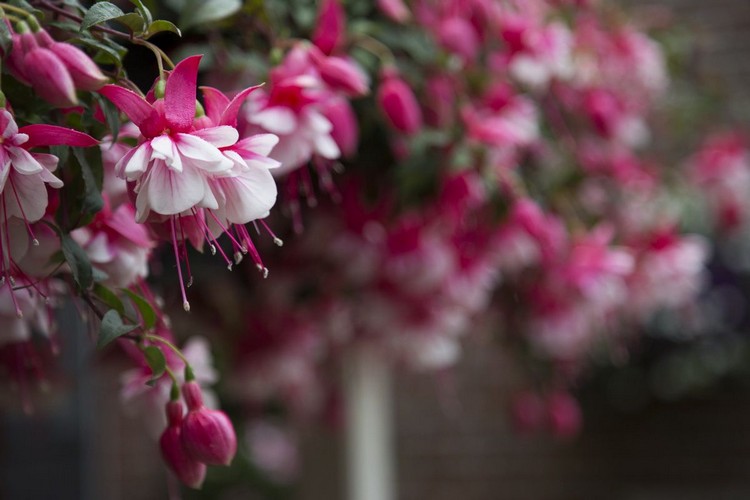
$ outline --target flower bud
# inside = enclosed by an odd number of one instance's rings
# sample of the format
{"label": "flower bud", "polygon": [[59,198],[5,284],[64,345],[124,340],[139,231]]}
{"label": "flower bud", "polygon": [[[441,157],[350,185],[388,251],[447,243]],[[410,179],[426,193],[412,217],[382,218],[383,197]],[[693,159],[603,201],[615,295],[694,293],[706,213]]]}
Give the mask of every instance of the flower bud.
{"label": "flower bud", "polygon": [[366,95],[369,91],[369,84],[367,76],[361,68],[353,61],[340,57],[331,56],[322,58],[318,65],[318,69],[323,80],[329,85],[336,90],[340,90],[351,96],[359,96]]}
{"label": "flower bud", "polygon": [[322,110],[324,115],[332,124],[331,136],[338,146],[343,156],[350,157],[356,153],[359,141],[359,132],[357,120],[349,102],[346,99],[340,98],[328,100]]}
{"label": "flower bud", "polygon": [[394,128],[409,135],[416,133],[422,128],[422,113],[416,98],[412,90],[400,76],[393,70],[386,70],[384,74],[378,92],[378,102],[387,119]]}
{"label": "flower bud", "polygon": [[409,10],[402,0],[378,0],[377,5],[379,9],[385,16],[398,23],[403,23],[409,20],[411,16],[411,14]]}
{"label": "flower bud", "polygon": [[15,77],[24,84],[30,85],[25,71],[24,58],[29,51],[37,47],[36,42],[32,33],[27,31],[20,34],[16,33],[12,35],[12,48],[9,55],[3,61]]}
{"label": "flower bud", "polygon": [[343,38],[345,29],[345,13],[338,0],[324,0],[321,4],[315,30],[312,36],[313,44],[319,48],[325,54],[331,54],[340,44]]}
{"label": "flower bud", "polygon": [[183,393],[188,409],[188,413],[181,425],[183,445],[189,456],[195,460],[211,465],[229,465],[236,454],[237,441],[234,429],[229,419],[223,412],[206,408],[203,404],[200,388],[197,382],[192,381],[183,384]]}
{"label": "flower bud", "polygon": [[71,107],[77,105],[77,98],[73,81],[66,67],[57,55],[50,50],[42,47],[36,47],[27,53],[23,60],[23,68],[25,75],[35,91],[44,99],[56,107]]}
{"label": "flower bud", "polygon": [[98,65],[84,52],[75,46],[68,43],[54,41],[46,31],[42,30],[35,34],[39,45],[50,50],[60,59],[67,69],[76,87],[81,90],[91,91],[95,91],[102,87],[108,80],[106,76],[102,73]]}
{"label": "flower bud", "polygon": [[581,410],[577,401],[569,394],[565,392],[557,392],[549,396],[547,403],[547,411],[551,431],[556,437],[564,439],[575,437],[580,431],[583,424]]}
{"label": "flower bud", "polygon": [[181,424],[183,420],[183,407],[179,401],[170,401],[166,407],[168,425],[160,439],[160,446],[163,459],[170,469],[181,482],[194,489],[199,489],[204,481],[207,468],[205,464],[195,460],[187,454],[181,438],[182,431]]}

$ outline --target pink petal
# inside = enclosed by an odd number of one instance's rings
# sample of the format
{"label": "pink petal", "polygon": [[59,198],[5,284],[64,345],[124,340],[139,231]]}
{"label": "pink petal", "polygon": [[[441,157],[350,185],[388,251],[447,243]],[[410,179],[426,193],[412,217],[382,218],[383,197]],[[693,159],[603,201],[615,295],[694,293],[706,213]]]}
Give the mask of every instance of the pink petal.
{"label": "pink petal", "polygon": [[59,162],[59,158],[51,154],[41,153],[31,153],[31,156],[37,161],[46,169],[51,172],[55,171],[57,167]]}
{"label": "pink petal", "polygon": [[199,137],[217,148],[229,147],[235,144],[239,137],[238,131],[234,127],[223,125],[225,126],[220,126],[197,130],[192,132],[191,135]]}
{"label": "pink petal", "polygon": [[104,85],[98,92],[108,99],[119,109],[127,115],[130,119],[139,129],[143,130],[143,126],[154,116],[154,108],[143,98],[134,92],[118,85]]}
{"label": "pink petal", "polygon": [[204,107],[207,115],[214,124],[220,124],[221,117],[230,102],[229,98],[220,91],[219,90],[209,86],[200,86],[204,100]]}
{"label": "pink petal", "polygon": [[135,223],[134,218],[134,208],[129,204],[121,204],[107,221],[107,226],[116,231],[125,238],[140,247],[145,248],[150,248],[154,246],[152,241],[145,226]]}
{"label": "pink petal", "polygon": [[64,184],[63,181],[58,178],[48,170],[46,168],[40,172],[39,177],[46,183],[51,187],[57,189],[61,188]]}
{"label": "pink petal", "polygon": [[72,129],[53,125],[39,124],[33,124],[22,127],[18,132],[29,135],[29,140],[22,145],[27,149],[37,146],[64,145],[79,147],[90,147],[99,144],[97,140],[85,133]]}
{"label": "pink petal", "polygon": [[191,128],[195,114],[196,105],[196,91],[198,67],[200,63],[201,55],[196,55],[187,58],[178,63],[167,79],[164,98],[165,106],[165,118],[174,131],[185,131]]}
{"label": "pink petal", "polygon": [[237,94],[226,107],[221,117],[220,124],[225,125],[236,126],[237,122],[237,116],[240,109],[246,98],[254,91],[262,86],[262,84],[247,88]]}

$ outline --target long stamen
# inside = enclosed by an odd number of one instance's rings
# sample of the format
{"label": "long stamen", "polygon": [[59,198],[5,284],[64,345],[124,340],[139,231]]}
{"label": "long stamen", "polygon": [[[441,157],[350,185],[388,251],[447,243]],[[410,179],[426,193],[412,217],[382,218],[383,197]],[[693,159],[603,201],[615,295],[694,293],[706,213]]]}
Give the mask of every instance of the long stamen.
{"label": "long stamen", "polygon": [[206,233],[210,238],[213,243],[212,246],[212,254],[214,254],[217,250],[224,259],[227,264],[228,269],[231,271],[233,266],[233,264],[221,247],[216,238],[210,230],[204,220],[200,222],[202,224]]}
{"label": "long stamen", "polygon": [[188,280],[187,287],[191,287],[193,283],[193,277],[188,256],[187,246],[183,228],[182,221],[182,216],[178,214],[178,222],[182,244],[183,256],[185,260],[187,269],[188,276]]}
{"label": "long stamen", "polygon": [[178,275],[183,302],[183,308],[186,312],[190,312],[190,305],[187,299],[185,289],[180,261],[180,254],[177,242],[175,226],[174,217],[170,217],[170,221],[173,247],[176,261]]}
{"label": "long stamen", "polygon": [[39,246],[39,242],[34,233],[30,225],[22,204],[14,184],[12,175],[10,176],[9,181],[10,184],[23,218],[24,223],[34,246]]}
{"label": "long stamen", "polygon": [[280,247],[283,246],[283,240],[280,239],[270,228],[267,224],[264,219],[258,219],[260,220],[254,222],[259,222],[270,235],[272,236],[274,244],[275,244]]}

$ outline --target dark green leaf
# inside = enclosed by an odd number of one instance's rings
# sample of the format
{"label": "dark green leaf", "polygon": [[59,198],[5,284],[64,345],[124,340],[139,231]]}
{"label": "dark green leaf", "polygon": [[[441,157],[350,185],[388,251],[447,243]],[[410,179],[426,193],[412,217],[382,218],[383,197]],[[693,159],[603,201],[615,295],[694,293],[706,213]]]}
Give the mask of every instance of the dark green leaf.
{"label": "dark green leaf", "polygon": [[157,379],[163,375],[166,369],[166,359],[161,349],[155,346],[148,346],[143,349],[143,352],[145,359],[152,371],[152,377],[148,384],[152,385]]}
{"label": "dark green leaf", "polygon": [[75,281],[82,290],[86,290],[90,288],[93,283],[93,273],[91,264],[87,255],[77,242],[71,238],[69,234],[63,234],[61,238],[62,251],[66,261],[70,267]]}
{"label": "dark green leaf", "polygon": [[99,336],[97,344],[97,348],[101,349],[114,340],[138,328],[138,325],[124,325],[119,313],[113,309],[107,312],[102,319],[101,323]]}
{"label": "dark green leaf", "polygon": [[95,214],[103,208],[104,204],[101,192],[102,186],[102,170],[100,152],[95,150],[96,156],[88,155],[93,159],[99,158],[98,165],[92,166],[87,156],[82,148],[73,148],[73,153],[80,166],[85,190],[83,194],[82,212],[88,214]]}
{"label": "dark green leaf", "polygon": [[92,274],[94,283],[100,283],[106,281],[109,277],[109,275],[105,272],[95,267],[92,267]]}
{"label": "dark green leaf", "polygon": [[119,23],[127,27],[129,31],[135,33],[139,33],[143,31],[146,25],[146,23],[144,19],[140,13],[132,12],[112,19],[110,20]]}
{"label": "dark green leaf", "polygon": [[122,316],[125,312],[124,305],[118,296],[111,290],[100,283],[96,283],[93,289],[93,293],[105,304],[116,311]]}
{"label": "dark green leaf", "polygon": [[112,102],[98,94],[93,94],[94,98],[97,102],[103,113],[111,135],[112,135],[112,144],[117,142],[119,135],[120,123],[121,123],[119,111]]}
{"label": "dark green leaf", "polygon": [[162,32],[167,31],[172,32],[181,37],[181,32],[178,27],[169,21],[163,20],[158,20],[151,23],[148,27],[145,34],[145,38],[147,39],[156,34]]}
{"label": "dark green leaf", "polygon": [[179,24],[182,29],[188,29],[195,26],[223,19],[239,11],[242,6],[241,0],[187,0],[183,9],[181,9],[181,14]]}
{"label": "dark green leaf", "polygon": [[136,6],[137,11],[140,12],[143,17],[148,25],[152,24],[153,18],[151,12],[141,0],[130,0],[132,4]]}
{"label": "dark green leaf", "polygon": [[91,38],[81,38],[80,43],[96,49],[99,51],[94,57],[94,61],[105,64],[115,64],[118,68],[122,66],[122,60],[127,50],[123,47],[112,43],[106,44]]}
{"label": "dark green leaf", "polygon": [[146,299],[130,290],[122,288],[121,291],[130,298],[130,299],[137,308],[140,314],[145,329],[150,329],[156,324],[157,316],[151,304]]}
{"label": "dark green leaf", "polygon": [[82,31],[96,25],[125,15],[125,13],[117,6],[109,2],[104,1],[96,3],[90,8],[84,17],[81,26],[81,31]]}
{"label": "dark green leaf", "polygon": [[0,47],[5,54],[9,52],[12,46],[12,40],[10,30],[5,22],[0,22]]}

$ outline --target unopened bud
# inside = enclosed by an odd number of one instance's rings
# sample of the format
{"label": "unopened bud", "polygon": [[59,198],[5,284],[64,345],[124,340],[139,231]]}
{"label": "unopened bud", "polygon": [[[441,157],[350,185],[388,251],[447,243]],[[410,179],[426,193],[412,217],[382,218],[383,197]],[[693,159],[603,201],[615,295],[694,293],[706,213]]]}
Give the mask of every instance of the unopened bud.
{"label": "unopened bud", "polygon": [[205,464],[190,457],[186,451],[181,439],[183,416],[183,406],[179,401],[170,401],[166,407],[168,426],[163,433],[160,439],[160,447],[163,459],[170,469],[181,482],[194,489],[199,489],[204,481],[207,468]]}
{"label": "unopened bud", "polygon": [[236,454],[237,442],[235,431],[228,417],[221,411],[208,409],[203,404],[201,392],[198,383],[193,381],[183,384],[183,395],[188,408],[188,412],[181,425],[182,433],[181,437],[184,448],[192,459],[211,465],[229,465]]}

